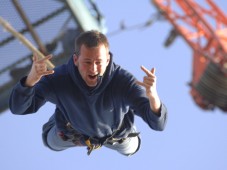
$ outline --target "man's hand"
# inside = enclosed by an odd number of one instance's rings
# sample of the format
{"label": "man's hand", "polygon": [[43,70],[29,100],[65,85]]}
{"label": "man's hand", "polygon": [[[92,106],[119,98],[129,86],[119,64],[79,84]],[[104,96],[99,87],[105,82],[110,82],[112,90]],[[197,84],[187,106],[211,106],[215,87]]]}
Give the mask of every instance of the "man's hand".
{"label": "man's hand", "polygon": [[51,74],[55,73],[54,72],[54,70],[48,70],[47,67],[46,61],[51,59],[52,57],[52,55],[49,55],[44,58],[39,60],[37,55],[35,53],[33,56],[33,62],[32,67],[29,74],[28,74],[27,78],[25,82],[25,86],[31,87],[35,85],[42,77],[43,76]]}
{"label": "man's hand", "polygon": [[150,102],[150,106],[152,110],[156,113],[159,113],[161,105],[161,104],[157,91],[156,87],[156,83],[155,68],[152,68],[151,71],[150,71],[143,66],[141,66],[141,69],[145,72],[146,76],[145,77],[144,75],[143,82],[137,81],[137,85],[138,84],[144,87],[145,87],[146,91],[146,94]]}

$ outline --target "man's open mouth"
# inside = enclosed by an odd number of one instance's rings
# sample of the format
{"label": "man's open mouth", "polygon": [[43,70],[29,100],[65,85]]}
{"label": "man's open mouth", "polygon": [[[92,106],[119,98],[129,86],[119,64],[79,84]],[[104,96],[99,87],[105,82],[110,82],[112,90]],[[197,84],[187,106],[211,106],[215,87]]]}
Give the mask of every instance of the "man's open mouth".
{"label": "man's open mouth", "polygon": [[88,75],[89,78],[93,80],[97,78],[98,74],[94,75]]}

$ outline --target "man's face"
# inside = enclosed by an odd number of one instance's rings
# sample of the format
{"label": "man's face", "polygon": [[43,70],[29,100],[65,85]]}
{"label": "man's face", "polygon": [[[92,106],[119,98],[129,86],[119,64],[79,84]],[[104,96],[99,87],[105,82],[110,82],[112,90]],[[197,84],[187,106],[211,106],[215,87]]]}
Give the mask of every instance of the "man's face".
{"label": "man's face", "polygon": [[78,56],[74,55],[74,63],[78,68],[79,72],[81,76],[88,86],[93,87],[97,85],[98,79],[98,75],[101,76],[104,74],[107,67],[109,63],[110,58],[108,49],[102,44],[98,45],[100,46],[89,48],[84,45],[82,45],[80,51],[80,55]]}

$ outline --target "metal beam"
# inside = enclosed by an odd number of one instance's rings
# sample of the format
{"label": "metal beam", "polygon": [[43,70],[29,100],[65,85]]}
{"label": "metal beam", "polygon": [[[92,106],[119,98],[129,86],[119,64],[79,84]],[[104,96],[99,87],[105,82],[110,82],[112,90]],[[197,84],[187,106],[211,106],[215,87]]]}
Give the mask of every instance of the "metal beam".
{"label": "metal beam", "polygon": [[85,4],[83,0],[67,0],[65,1],[69,8],[74,18],[78,24],[78,25],[82,30],[83,31],[92,30],[92,29],[100,31],[104,33],[105,33],[106,28],[100,23],[99,22],[91,13],[88,8]]}
{"label": "metal beam", "polygon": [[45,47],[42,43],[37,34],[33,28],[33,27],[28,18],[24,12],[21,6],[17,0],[12,0],[12,1],[14,5],[21,17],[27,27],[33,38],[37,44],[39,48],[43,54],[47,55],[47,51]]}

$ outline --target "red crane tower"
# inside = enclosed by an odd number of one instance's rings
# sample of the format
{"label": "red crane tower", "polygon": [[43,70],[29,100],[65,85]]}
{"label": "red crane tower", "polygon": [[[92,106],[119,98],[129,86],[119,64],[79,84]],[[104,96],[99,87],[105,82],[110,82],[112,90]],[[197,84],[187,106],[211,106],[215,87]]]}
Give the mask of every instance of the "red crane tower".
{"label": "red crane tower", "polygon": [[[193,51],[193,69],[192,80],[190,84],[191,89],[190,93],[197,105],[205,110],[211,110],[217,107],[224,111],[227,111],[227,17],[219,7],[211,0],[207,0],[201,5],[192,0],[152,0],[152,2],[157,8],[160,13],[172,24],[173,28],[165,44],[167,46],[179,35],[186,41]],[[181,10],[177,9],[177,5]]]}

